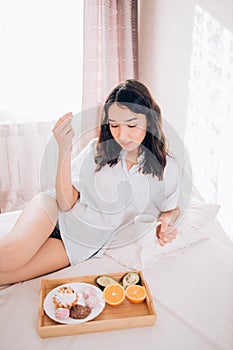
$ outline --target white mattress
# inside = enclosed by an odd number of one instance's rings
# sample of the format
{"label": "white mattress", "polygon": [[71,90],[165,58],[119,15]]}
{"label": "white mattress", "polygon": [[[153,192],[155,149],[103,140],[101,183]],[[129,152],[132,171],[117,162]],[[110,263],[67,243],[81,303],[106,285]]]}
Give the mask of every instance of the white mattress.
{"label": "white mattress", "polygon": [[[44,339],[40,338],[37,332],[38,308],[39,291],[42,278],[58,278],[91,274],[99,274],[120,271],[128,271],[127,267],[122,265],[106,255],[102,258],[93,258],[80,264],[33,280],[4,287],[0,289],[0,350],[28,349],[41,350],[62,350],[67,349],[71,350],[100,348],[102,350],[116,349],[177,350],[183,349],[194,350],[212,350],[216,349],[233,350],[233,252],[213,238],[208,238],[195,243],[175,256],[160,257],[144,269],[143,273],[150,287],[158,317],[155,326],[123,330]],[[8,214],[0,214],[0,227],[5,230],[14,220],[13,216]]]}

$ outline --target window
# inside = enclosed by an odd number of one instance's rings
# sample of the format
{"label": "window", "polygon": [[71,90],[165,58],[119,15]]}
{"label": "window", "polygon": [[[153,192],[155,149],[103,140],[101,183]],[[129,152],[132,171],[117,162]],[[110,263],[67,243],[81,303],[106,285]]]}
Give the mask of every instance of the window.
{"label": "window", "polygon": [[55,119],[70,111],[76,113],[81,111],[82,87],[83,32],[83,0],[77,0],[42,0],[38,1],[24,0],[1,0],[0,5],[0,94],[0,122],[18,120],[23,121],[48,120]]}

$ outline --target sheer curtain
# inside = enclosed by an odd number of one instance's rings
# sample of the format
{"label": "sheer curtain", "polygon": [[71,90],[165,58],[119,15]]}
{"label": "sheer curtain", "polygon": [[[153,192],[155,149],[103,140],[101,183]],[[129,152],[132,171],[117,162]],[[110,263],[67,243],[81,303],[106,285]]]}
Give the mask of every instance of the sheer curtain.
{"label": "sheer curtain", "polygon": [[82,111],[83,115],[82,122],[82,132],[90,131],[87,134],[87,139],[95,135],[98,122],[98,118],[101,107],[106,96],[116,84],[128,78],[137,78],[138,74],[138,23],[137,19],[138,5],[137,0],[85,0],[84,5],[84,50],[83,73],[83,92]]}
{"label": "sheer curtain", "polygon": [[28,201],[40,190],[39,184],[40,162],[46,145],[50,137],[50,131],[53,126],[53,122],[40,121],[32,123],[28,122],[8,123],[0,125],[0,162],[1,166],[0,173],[0,212],[6,212],[23,208]]}
{"label": "sheer curtain", "polygon": [[52,126],[57,118],[70,111],[76,112],[81,110],[82,88],[83,28],[83,0],[42,0],[38,1],[24,0],[0,0],[0,165],[0,212],[5,212],[23,208],[26,203],[39,191],[41,159],[47,143],[52,135]]}
{"label": "sheer curtain", "polygon": [[[2,165],[0,171],[0,211],[4,212],[22,208],[25,204],[39,189],[39,167],[44,148],[51,135],[52,121],[38,123],[44,111],[48,114],[48,118],[53,120],[70,110],[74,112],[81,112],[81,117],[74,119],[74,127],[77,133],[92,130],[87,136],[86,140],[96,134],[99,112],[107,93],[119,82],[128,78],[137,78],[138,62],[137,0],[69,0],[65,2],[52,0],[48,2],[43,0],[34,8],[29,0],[25,0],[21,2],[4,0],[0,5],[0,29],[3,34],[0,38],[0,46],[4,55],[0,56],[2,73],[2,77],[6,77],[7,85],[1,79],[0,86],[0,91],[6,95],[7,89],[20,92],[14,96],[10,95],[2,100],[6,104],[0,106],[0,122],[5,122],[0,127],[0,143],[1,149],[0,160]],[[79,73],[81,60],[83,60],[82,80]],[[76,104],[82,95],[82,107]],[[15,84],[10,84],[9,76],[15,80]],[[54,82],[57,93],[54,92],[51,82]],[[79,88],[80,79],[83,83],[81,92]],[[24,99],[19,98],[20,93],[24,93]],[[18,51],[20,44],[24,49]],[[11,64],[16,74],[12,73]],[[25,87],[21,84],[26,80]],[[14,123],[7,122],[14,119]],[[16,120],[25,120],[17,123]],[[36,124],[30,122],[34,119]],[[42,120],[48,120],[46,116]],[[84,9],[80,8],[83,3]]]}

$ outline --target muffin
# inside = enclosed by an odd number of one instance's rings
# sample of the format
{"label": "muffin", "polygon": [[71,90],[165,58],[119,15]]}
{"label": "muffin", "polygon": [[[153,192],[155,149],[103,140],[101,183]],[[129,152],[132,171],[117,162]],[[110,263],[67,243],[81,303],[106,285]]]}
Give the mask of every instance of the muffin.
{"label": "muffin", "polygon": [[69,309],[78,302],[78,295],[71,286],[61,286],[56,292],[53,298],[53,303],[55,304],[56,308],[67,308]]}

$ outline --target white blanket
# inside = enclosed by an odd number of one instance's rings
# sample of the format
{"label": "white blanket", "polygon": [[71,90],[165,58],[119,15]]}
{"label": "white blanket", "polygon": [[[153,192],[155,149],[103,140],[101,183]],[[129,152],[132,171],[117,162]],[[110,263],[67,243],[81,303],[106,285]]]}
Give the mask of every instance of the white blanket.
{"label": "white blanket", "polygon": [[[44,339],[39,337],[37,330],[39,290],[42,278],[58,278],[125,271],[130,269],[106,254],[103,258],[93,258],[78,265],[70,267],[49,275],[9,286],[0,289],[0,350],[32,349],[37,350],[63,350],[92,349],[98,347],[102,350],[129,349],[140,350],[144,348],[148,350],[160,349],[165,350],[187,349],[192,350],[233,350],[233,252],[212,238],[206,238],[194,243],[184,250],[180,250],[179,254],[163,256],[154,260],[142,270],[151,291],[158,316],[155,326],[123,330]],[[0,228],[9,228],[14,221],[11,214],[0,214]]]}

